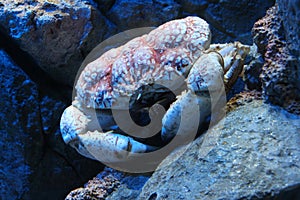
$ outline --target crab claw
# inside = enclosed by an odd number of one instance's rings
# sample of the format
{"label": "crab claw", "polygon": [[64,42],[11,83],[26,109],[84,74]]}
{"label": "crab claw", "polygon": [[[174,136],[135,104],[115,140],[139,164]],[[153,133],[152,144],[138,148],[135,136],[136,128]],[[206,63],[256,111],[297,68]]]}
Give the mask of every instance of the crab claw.
{"label": "crab claw", "polygon": [[84,156],[100,161],[104,163],[110,163],[126,161],[135,155],[135,154],[149,152],[155,150],[155,147],[148,145],[143,144],[139,142],[128,136],[121,135],[113,132],[112,131],[108,132],[102,133],[98,131],[88,131],[87,133],[78,135],[75,142],[70,145],[75,148],[78,152]]}
{"label": "crab claw", "polygon": [[120,162],[125,161],[135,154],[140,153],[152,151],[156,149],[155,147],[141,143],[128,136],[123,135],[112,132],[114,131],[102,132],[98,130],[101,130],[97,120],[96,114],[93,115],[89,113],[89,118],[85,117],[88,115],[71,104],[64,112],[61,119],[60,127],[62,136],[65,143],[68,144],[74,148],[82,155],[95,160],[101,161],[105,163]]}
{"label": "crab claw", "polygon": [[90,120],[78,109],[72,105],[68,107],[64,110],[64,111],[61,118],[60,125],[61,134],[63,139],[66,144],[69,144],[76,140],[78,134],[79,134],[83,133],[87,131],[87,125],[89,124]]}
{"label": "crab claw", "polygon": [[225,97],[224,77],[224,61],[220,53],[214,51],[209,53],[202,55],[194,64],[187,79],[186,80],[188,88],[188,92],[183,92],[180,97],[173,103],[163,118],[162,137],[163,140],[168,141],[176,135],[193,134],[187,131],[193,130],[195,137],[198,131],[198,126],[200,126],[211,113],[211,112],[221,99]]}
{"label": "crab claw", "polygon": [[172,104],[170,108],[164,116],[162,120],[162,126],[161,137],[163,141],[167,142],[171,140],[175,135],[185,140],[189,139],[193,140],[197,133],[200,124],[197,122],[203,122],[210,112],[210,100],[209,96],[204,98],[204,96],[200,98],[195,94],[190,91],[187,92],[183,92],[176,101]]}

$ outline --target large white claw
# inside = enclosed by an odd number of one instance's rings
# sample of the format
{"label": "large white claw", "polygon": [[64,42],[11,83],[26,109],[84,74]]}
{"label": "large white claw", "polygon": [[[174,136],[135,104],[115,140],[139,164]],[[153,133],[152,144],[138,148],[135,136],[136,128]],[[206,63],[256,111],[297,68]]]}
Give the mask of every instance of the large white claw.
{"label": "large white claw", "polygon": [[64,112],[62,116],[60,125],[62,137],[66,144],[68,144],[74,148],[82,155],[92,159],[107,163],[116,162],[120,162],[125,161],[133,155],[137,153],[142,153],[155,150],[155,147],[143,144],[139,142],[128,136],[121,135],[113,132],[114,131],[105,132],[101,132],[101,128],[98,123],[97,118],[95,112],[94,114],[90,111],[84,110],[90,114],[88,115],[77,108],[71,104]]}
{"label": "large white claw", "polygon": [[[163,124],[161,136],[164,141],[168,141],[176,135],[186,138],[188,135],[192,135],[196,136],[199,127],[211,113],[212,108],[211,105],[212,100],[218,100],[222,94],[223,84],[223,76],[222,57],[217,53],[214,52],[202,55],[195,63],[186,81],[188,86],[188,92],[183,92],[179,98],[172,104],[163,119]],[[210,99],[215,98],[217,99]]]}
{"label": "large white claw", "polygon": [[106,163],[122,162],[127,161],[139,153],[143,153],[155,150],[155,147],[143,144],[137,141],[130,137],[111,132],[102,133],[97,131],[92,132],[88,131],[87,133],[83,134],[79,134],[77,138],[77,142],[71,145],[81,154],[87,157],[97,160],[101,162]]}
{"label": "large white claw", "polygon": [[87,131],[87,125],[89,124],[90,120],[78,109],[72,105],[65,109],[62,115],[60,123],[60,128],[63,140],[67,144],[71,143],[72,141],[76,140],[78,134],[83,133]]}
{"label": "large white claw", "polygon": [[205,119],[210,113],[211,108],[210,103],[210,96],[202,96],[200,97],[190,91],[186,92],[183,92],[175,102],[171,106],[163,117],[162,122],[163,126],[162,127],[161,136],[163,141],[169,141],[176,135],[184,139],[196,136],[199,126]]}

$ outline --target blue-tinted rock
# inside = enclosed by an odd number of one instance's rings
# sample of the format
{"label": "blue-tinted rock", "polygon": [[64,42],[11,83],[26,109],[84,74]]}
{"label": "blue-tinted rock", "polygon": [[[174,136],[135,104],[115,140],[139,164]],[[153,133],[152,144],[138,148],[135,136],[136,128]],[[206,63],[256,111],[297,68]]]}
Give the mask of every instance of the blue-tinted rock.
{"label": "blue-tinted rock", "polygon": [[237,1],[227,0],[220,1],[216,0],[205,0],[201,1],[193,0],[180,0],[178,1],[182,8],[182,15],[185,16],[192,15],[196,15],[201,17],[206,20],[210,24],[212,31],[213,35],[212,39],[213,43],[222,43],[226,42],[239,41],[248,44],[252,44],[251,29],[255,21],[264,16],[265,13],[268,8],[274,5],[275,0],[269,0],[265,1],[257,0],[252,1],[244,0]]}
{"label": "blue-tinted rock", "polygon": [[209,2],[208,0],[200,0],[202,1],[196,0],[179,0],[178,3],[182,6],[182,10],[186,13],[193,14],[199,14],[205,10],[208,6]]}
{"label": "blue-tinted rock", "polygon": [[300,43],[300,34],[299,36],[300,28],[300,0],[277,0],[278,8],[281,11],[280,14],[282,18],[284,27],[284,31],[287,39],[288,46],[291,51],[294,55],[299,56],[300,54],[300,47],[299,49]]}
{"label": "blue-tinted rock", "polygon": [[297,80],[295,80],[295,84],[297,88],[297,93],[299,94],[298,99],[299,101],[300,99],[300,33],[300,0],[277,0],[279,11],[280,9],[280,14],[283,20],[283,25],[288,47],[291,53],[294,60],[295,66],[296,69],[293,70],[297,71],[295,76]]}
{"label": "blue-tinted rock", "polygon": [[108,13],[109,19],[117,25],[118,29],[125,30],[140,27],[158,26],[164,23],[173,19],[177,18],[179,13],[179,5],[173,0],[155,0],[157,1],[147,0],[143,1],[137,0],[130,1],[124,0],[117,0]]}
{"label": "blue-tinted rock", "polygon": [[58,1],[46,1],[48,0],[34,1],[19,0],[17,1],[7,0],[0,8],[0,25],[4,28],[3,32],[12,38],[20,47],[24,51],[33,58],[35,62],[55,80],[72,86],[78,69],[81,63],[88,52],[101,41],[112,33],[114,29],[111,25],[88,0],[78,1],[80,0],[72,1],[68,0]]}
{"label": "blue-tinted rock", "polygon": [[212,41],[215,43],[222,43],[232,41],[239,41],[246,44],[252,44],[251,30],[254,24],[257,20],[265,15],[266,10],[270,7],[274,5],[275,0],[268,0],[264,1],[258,0],[254,0],[250,1],[246,0],[235,1],[229,0],[225,0],[221,1],[213,1],[209,4],[207,8],[203,14],[200,14],[211,24],[213,36]]}
{"label": "blue-tinted rock", "polygon": [[[53,97],[47,93],[46,88],[39,88],[21,68],[15,64],[7,54],[2,50],[0,50],[0,92],[1,96],[0,105],[0,147],[1,151],[0,164],[0,199],[6,200],[23,199],[62,199],[72,188],[77,187],[84,183],[86,179],[90,178],[102,168],[101,164],[83,157],[73,150],[65,145],[58,130],[59,121],[65,105],[61,100]],[[41,93],[41,89],[45,90]]]}
{"label": "blue-tinted rock", "polygon": [[289,113],[278,107],[274,107],[257,100],[255,100],[228,113],[226,117],[215,126],[210,129],[205,135],[195,141],[188,149],[182,148],[172,154],[165,159],[144,186],[138,199],[254,199],[299,199],[300,181],[300,137],[299,133],[300,127],[300,117]]}
{"label": "blue-tinted rock", "polygon": [[94,0],[97,4],[97,6],[101,12],[106,13],[108,12],[111,7],[112,7],[115,2],[115,0]]}
{"label": "blue-tinted rock", "polygon": [[30,177],[34,171],[33,166],[37,166],[43,154],[42,150],[43,140],[42,131],[40,125],[40,117],[38,109],[39,105],[38,96],[38,91],[36,86],[22,70],[17,66],[13,62],[7,54],[2,50],[0,50],[0,92],[1,96],[0,105],[0,147],[1,151],[0,166],[1,171],[0,172],[1,191],[0,198],[4,200],[7,199],[21,199],[25,193],[29,192],[30,186]]}
{"label": "blue-tinted rock", "polygon": [[[259,20],[255,23],[252,31],[254,40],[258,48],[258,52],[262,54],[264,61],[260,77],[262,80],[263,95],[266,101],[281,106],[294,113],[300,114],[300,74],[299,55],[288,43],[297,43],[297,40],[294,41],[286,40],[284,21],[283,15],[287,10],[280,11],[277,4],[268,10],[266,16]],[[288,35],[298,35],[300,32],[292,32]]]}

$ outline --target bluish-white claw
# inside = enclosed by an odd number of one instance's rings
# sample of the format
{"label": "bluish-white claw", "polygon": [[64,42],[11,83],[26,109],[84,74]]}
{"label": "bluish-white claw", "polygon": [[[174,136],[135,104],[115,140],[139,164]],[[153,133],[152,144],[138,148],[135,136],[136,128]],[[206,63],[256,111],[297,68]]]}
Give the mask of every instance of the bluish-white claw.
{"label": "bluish-white claw", "polygon": [[204,96],[199,96],[195,94],[190,91],[186,92],[183,92],[175,102],[171,106],[163,118],[162,122],[163,124],[161,133],[161,137],[163,141],[170,141],[173,137],[178,136],[182,138],[182,139],[186,138],[190,138],[192,136],[196,136],[198,129],[199,125],[203,122],[210,113],[211,109],[210,102],[210,97]]}
{"label": "bluish-white claw", "polygon": [[87,133],[78,135],[77,140],[78,140],[77,145],[73,146],[78,150],[78,152],[87,157],[106,163],[110,163],[126,161],[136,154],[149,152],[155,150],[156,148],[152,146],[141,143],[135,140],[130,137],[118,134],[111,131],[109,132],[103,133],[96,131],[88,131]]}
{"label": "bluish-white claw", "polygon": [[63,139],[66,144],[68,144],[74,140],[76,140],[78,134],[86,132],[86,129],[87,125],[89,122],[88,118],[78,109],[72,105],[67,108],[64,111],[61,118],[60,124],[60,128],[62,136]]}

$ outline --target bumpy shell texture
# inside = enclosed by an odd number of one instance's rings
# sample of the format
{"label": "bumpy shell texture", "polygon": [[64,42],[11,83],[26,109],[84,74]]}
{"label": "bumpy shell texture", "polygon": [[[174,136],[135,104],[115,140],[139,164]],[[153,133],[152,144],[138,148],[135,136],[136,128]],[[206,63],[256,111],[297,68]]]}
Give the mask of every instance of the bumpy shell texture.
{"label": "bumpy shell texture", "polygon": [[197,17],[187,17],[187,18],[176,20],[163,24],[146,35],[136,38],[117,48],[109,50],[96,60],[88,64],[82,72],[76,84],[76,95],[75,99],[79,102],[81,106],[98,109],[115,108],[122,109],[130,97],[138,88],[144,85],[156,83],[169,87],[168,82],[174,81],[180,76],[186,77],[188,71],[196,60],[200,57],[204,50],[209,47],[211,35],[209,25],[203,20]]}

